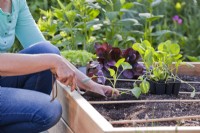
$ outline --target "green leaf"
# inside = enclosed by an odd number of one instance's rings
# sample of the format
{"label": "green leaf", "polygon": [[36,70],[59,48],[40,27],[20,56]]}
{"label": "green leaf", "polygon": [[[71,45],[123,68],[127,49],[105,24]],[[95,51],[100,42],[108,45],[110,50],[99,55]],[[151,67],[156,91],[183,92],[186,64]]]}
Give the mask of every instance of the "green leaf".
{"label": "green leaf", "polygon": [[192,62],[200,62],[200,56],[197,57],[193,56],[189,56],[188,54],[187,58]]}
{"label": "green leaf", "polygon": [[147,19],[148,22],[152,22],[164,17],[164,15],[158,15],[156,16],[152,16],[148,18]]}
{"label": "green leaf", "polygon": [[125,9],[129,9],[133,7],[134,5],[134,3],[131,2],[123,4],[122,8]]}
{"label": "green leaf", "polygon": [[91,10],[89,14],[91,18],[91,19],[95,19],[100,13],[100,11],[96,9],[92,9],[94,10]]}
{"label": "green leaf", "polygon": [[118,69],[119,67],[125,60],[125,58],[121,58],[123,59],[119,59],[115,65]]}
{"label": "green leaf", "polygon": [[149,47],[154,48],[150,45],[152,44],[147,40],[144,40],[142,43],[142,46],[146,49],[151,48]]}
{"label": "green leaf", "polygon": [[106,12],[106,15],[110,21],[112,21],[116,19],[117,19],[117,17],[119,14],[120,13],[116,11],[114,12]]}
{"label": "green leaf", "polygon": [[179,54],[180,50],[180,46],[178,44],[174,43],[170,45],[168,46],[170,47],[168,47],[170,51],[170,53],[175,54],[175,55]]}
{"label": "green leaf", "polygon": [[110,68],[108,68],[109,72],[110,72],[110,76],[112,76],[112,78],[115,74],[115,70]]}
{"label": "green leaf", "polygon": [[160,43],[158,46],[158,51],[164,51],[164,46],[165,44],[164,43]]}
{"label": "green leaf", "polygon": [[157,31],[151,34],[151,36],[161,36],[169,34],[172,34],[172,31],[168,30],[160,30],[158,31]]}
{"label": "green leaf", "polygon": [[76,11],[70,10],[72,11],[66,11],[65,13],[67,17],[69,22],[71,23],[74,22],[75,19],[77,14]]}
{"label": "green leaf", "polygon": [[123,5],[126,1],[127,0],[120,0],[121,4]]}
{"label": "green leaf", "polygon": [[151,49],[147,50],[146,50],[144,55],[144,59],[145,63],[146,64],[148,69],[150,68],[151,65],[152,67],[153,61],[153,53]]}
{"label": "green leaf", "polygon": [[137,19],[129,18],[125,18],[127,19],[123,19],[119,21],[125,26],[126,25],[130,25],[139,24],[138,20]]}
{"label": "green leaf", "polygon": [[133,44],[132,48],[140,53],[140,55],[143,55],[144,54],[144,50],[145,50],[141,45],[140,43],[136,43],[134,44]]}
{"label": "green leaf", "polygon": [[62,21],[64,21],[64,18],[63,11],[59,9],[55,8],[53,14],[55,17]]}
{"label": "green leaf", "polygon": [[176,67],[176,74],[178,71],[179,67],[182,62],[182,60],[178,60],[175,65]]}
{"label": "green leaf", "polygon": [[183,55],[179,54],[173,57],[175,60],[175,61],[180,59],[182,56]]}
{"label": "green leaf", "polygon": [[139,97],[141,94],[141,88],[137,87],[134,87],[131,91],[133,95],[137,98],[139,98]]}
{"label": "green leaf", "polygon": [[132,66],[127,62],[122,62],[122,65],[121,63],[123,70],[123,71],[128,69],[132,69]]}
{"label": "green leaf", "polygon": [[62,10],[63,9],[64,11],[65,7],[60,0],[57,0],[58,3]]}
{"label": "green leaf", "polygon": [[141,91],[141,92],[145,94],[149,92],[150,85],[148,81],[144,80],[143,80],[140,85]]}

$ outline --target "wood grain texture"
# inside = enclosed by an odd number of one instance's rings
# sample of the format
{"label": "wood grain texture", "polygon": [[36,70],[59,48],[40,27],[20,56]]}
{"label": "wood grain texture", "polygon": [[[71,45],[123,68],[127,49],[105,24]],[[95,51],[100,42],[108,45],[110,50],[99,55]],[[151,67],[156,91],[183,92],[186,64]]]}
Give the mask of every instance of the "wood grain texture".
{"label": "wood grain texture", "polygon": [[[178,74],[182,74],[194,76],[200,76],[200,63],[198,62],[185,62],[185,65],[182,65],[179,67]],[[187,65],[187,64],[191,64],[192,65]]]}
{"label": "wood grain texture", "polygon": [[73,131],[75,133],[102,133],[105,131],[104,130],[112,128],[112,125],[101,116],[84,98],[75,91],[72,93],[69,88],[66,87],[61,85],[62,84],[58,84],[58,98],[62,106],[63,112],[62,117],[67,123]]}

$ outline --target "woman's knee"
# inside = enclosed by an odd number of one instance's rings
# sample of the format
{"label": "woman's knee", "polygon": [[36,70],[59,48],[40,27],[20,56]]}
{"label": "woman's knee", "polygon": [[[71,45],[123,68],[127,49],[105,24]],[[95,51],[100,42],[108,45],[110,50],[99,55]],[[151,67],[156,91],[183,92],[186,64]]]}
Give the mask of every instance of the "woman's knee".
{"label": "woman's knee", "polygon": [[20,50],[20,53],[35,54],[40,54],[47,53],[56,54],[60,55],[60,52],[58,48],[50,43],[51,42],[45,41],[41,42],[39,42],[35,44],[34,44],[27,48],[22,50],[21,52]]}
{"label": "woman's knee", "polygon": [[45,113],[43,117],[44,117],[43,119],[44,121],[44,125],[42,126],[47,126],[47,128],[49,128],[53,126],[60,120],[62,113],[62,108],[60,104],[57,100],[53,100],[55,101],[51,102],[49,107],[45,109],[45,110],[44,114]]}
{"label": "woman's knee", "polygon": [[35,114],[35,116],[40,116],[40,118],[36,117],[33,118],[35,119],[32,119],[32,123],[35,123],[36,125],[40,125],[42,130],[43,129],[46,130],[52,127],[60,120],[62,113],[62,108],[59,102],[57,101],[59,100],[55,100],[52,102],[47,102],[43,107],[38,113],[39,114]]}

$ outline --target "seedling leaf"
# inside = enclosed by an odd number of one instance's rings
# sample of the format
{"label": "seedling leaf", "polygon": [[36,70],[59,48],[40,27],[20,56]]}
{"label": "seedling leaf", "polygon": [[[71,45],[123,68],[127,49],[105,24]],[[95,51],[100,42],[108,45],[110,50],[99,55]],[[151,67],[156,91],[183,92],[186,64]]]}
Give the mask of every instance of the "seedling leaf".
{"label": "seedling leaf", "polygon": [[110,72],[110,76],[112,76],[112,78],[115,74],[115,70],[110,68],[108,68],[109,72]]}
{"label": "seedling leaf", "polygon": [[132,66],[127,62],[122,62],[121,67],[122,65],[123,70],[132,69]]}
{"label": "seedling leaf", "polygon": [[150,85],[148,81],[144,80],[143,80],[140,85],[140,86],[142,93],[146,94],[147,93],[149,92]]}
{"label": "seedling leaf", "polygon": [[139,98],[139,97],[141,94],[141,88],[137,87],[134,87],[131,91],[133,95],[137,98]]}
{"label": "seedling leaf", "polygon": [[125,60],[125,58],[121,58],[123,59],[119,59],[115,65],[118,69],[119,67]]}

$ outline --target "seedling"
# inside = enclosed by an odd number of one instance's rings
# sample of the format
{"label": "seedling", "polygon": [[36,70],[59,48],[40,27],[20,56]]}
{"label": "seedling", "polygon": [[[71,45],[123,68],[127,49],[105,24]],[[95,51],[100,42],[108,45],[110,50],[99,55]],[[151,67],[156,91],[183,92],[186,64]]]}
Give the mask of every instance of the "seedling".
{"label": "seedling", "polygon": [[[125,62],[125,58],[121,58],[123,59],[119,59],[114,66],[116,67],[114,68],[108,68],[110,75],[113,79],[113,82],[111,78],[105,78],[111,83],[113,88],[116,88],[116,85],[117,81],[121,75],[125,70],[132,69],[132,66],[127,62]],[[121,92],[121,94],[127,93],[127,92],[131,92],[136,98],[140,98],[139,97],[141,94],[142,93],[146,94],[147,92],[148,94],[149,84],[146,80],[146,79],[143,80],[142,76],[138,79],[141,79],[141,83],[140,83],[139,88],[135,81],[134,86],[134,88],[126,91],[126,92]],[[120,66],[122,69],[119,73]]]}

